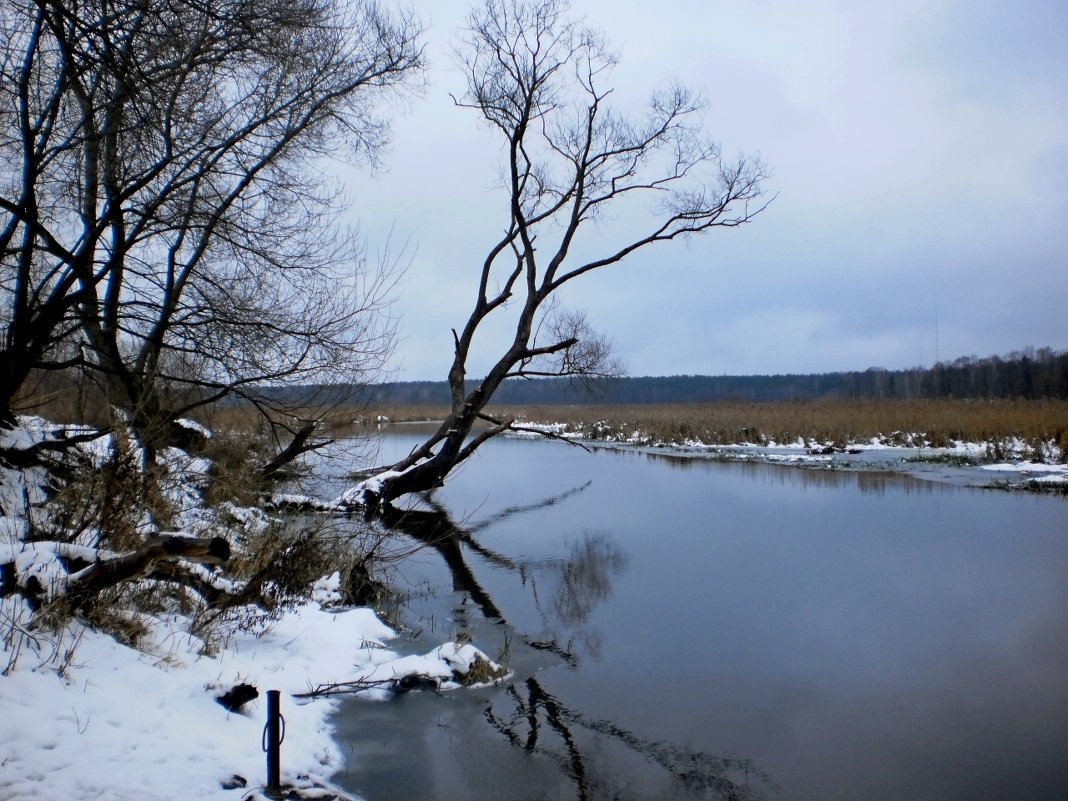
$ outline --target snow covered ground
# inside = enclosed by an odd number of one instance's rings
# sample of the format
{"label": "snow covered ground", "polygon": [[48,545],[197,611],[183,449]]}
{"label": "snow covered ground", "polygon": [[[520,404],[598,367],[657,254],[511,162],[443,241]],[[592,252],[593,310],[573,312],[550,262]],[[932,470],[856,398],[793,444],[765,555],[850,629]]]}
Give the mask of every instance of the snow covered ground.
{"label": "snow covered ground", "polygon": [[[286,729],[282,752],[282,782],[298,787],[330,789],[329,779],[343,759],[328,722],[337,702],[331,699],[296,700],[292,696],[322,684],[362,679],[373,682],[410,676],[438,677],[444,689],[457,688],[454,671],[466,669],[477,650],[470,646],[443,645],[423,657],[398,657],[385,645],[395,634],[368,609],[329,610],[314,603],[287,613],[263,635],[239,634],[216,657],[197,654],[201,643],[177,630],[159,630],[150,653],[142,653],[76,624],[59,639],[16,633],[13,648],[0,653],[5,663],[14,661],[0,680],[0,797],[7,801],[73,799],[238,801],[263,784],[267,775],[261,744],[268,688],[281,690]],[[239,712],[229,712],[215,699],[240,682],[258,687],[261,695]],[[20,613],[10,598],[4,600],[4,620]],[[385,699],[388,689],[367,690],[366,695]]]}
{"label": "snow covered ground", "polygon": [[[322,685],[358,681],[366,698],[386,699],[400,679],[441,690],[459,689],[486,670],[504,672],[470,644],[444,643],[423,656],[399,656],[387,646],[395,633],[366,608],[337,608],[339,577],[336,573],[319,581],[311,599],[286,611],[266,629],[233,626],[222,647],[210,646],[190,633],[190,620],[179,614],[140,615],[148,627],[136,650],[70,617],[57,632],[35,620],[24,592],[27,574],[40,574],[58,594],[67,578],[52,543],[28,542],[27,510],[46,497],[43,469],[15,469],[0,462],[0,564],[15,565],[16,576],[0,576],[0,798],[4,801],[178,801],[233,801],[262,798],[267,769],[262,743],[267,690],[280,690],[286,735],[281,749],[282,783],[303,798],[347,798],[329,783],[344,757],[332,737],[330,720],[338,702],[332,697],[297,698]],[[198,494],[190,488],[208,467],[177,452],[165,456],[174,474],[185,478],[175,490],[180,520],[192,527],[210,526],[210,513],[197,505]],[[0,434],[0,448],[30,448],[48,432],[39,421],[27,421],[22,428]],[[229,711],[216,699],[240,683],[254,686],[260,695],[236,711]]]}

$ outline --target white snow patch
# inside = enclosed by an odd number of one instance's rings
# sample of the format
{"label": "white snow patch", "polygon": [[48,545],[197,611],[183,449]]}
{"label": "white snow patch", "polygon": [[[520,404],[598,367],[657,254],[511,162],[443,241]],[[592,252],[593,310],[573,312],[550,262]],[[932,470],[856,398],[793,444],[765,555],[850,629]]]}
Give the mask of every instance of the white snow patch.
{"label": "white snow patch", "polygon": [[580,438],[580,434],[566,431],[567,425],[563,423],[539,423],[517,422],[518,429],[509,429],[505,435],[511,438],[528,439],[538,439],[547,434],[568,438]]}
{"label": "white snow patch", "polygon": [[32,580],[36,579],[40,586],[44,590],[43,599],[50,600],[66,592],[68,574],[54,550],[30,548],[16,553],[13,560],[16,579],[19,586],[28,588]]}
{"label": "white snow patch", "polygon": [[1068,472],[1064,472],[1062,473],[1050,474],[1030,479],[1030,483],[1041,485],[1055,485],[1068,484]]}
{"label": "white snow patch", "polygon": [[762,455],[762,460],[773,462],[800,463],[830,463],[833,458],[829,455],[805,455],[771,454]]}
{"label": "white snow patch", "polygon": [[179,426],[193,431],[198,433],[207,439],[211,438],[214,434],[210,430],[203,425],[193,420],[186,418],[180,418],[174,421]]}
{"label": "white snow patch", "polygon": [[342,494],[336,502],[341,506],[366,505],[366,494],[380,495],[384,481],[401,476],[421,464],[422,460],[402,470],[386,470],[378,473],[362,481]]}
{"label": "white snow patch", "polygon": [[312,592],[312,598],[323,606],[329,606],[341,603],[343,599],[340,589],[341,580],[339,572],[336,571],[329,576],[321,578],[313,585]]}
{"label": "white snow patch", "polygon": [[1053,474],[1068,475],[1068,465],[1062,464],[1048,464],[1025,461],[1012,463],[1006,462],[984,465],[979,468],[985,470],[1003,472],[1032,473],[1046,473]]}
{"label": "white snow patch", "polygon": [[[418,678],[431,683],[439,690],[454,690],[464,685],[458,680],[468,673],[477,660],[485,662],[496,672],[501,668],[484,653],[470,644],[459,644],[451,642],[439,646],[425,655],[413,655],[394,657],[388,651],[368,652],[369,662],[353,681],[370,685],[379,685],[363,692],[367,698],[383,699],[391,696],[390,688],[397,682],[406,678]],[[510,672],[503,675],[500,680],[504,680],[511,676]]]}
{"label": "white snow patch", "polygon": [[270,519],[262,510],[253,508],[239,506],[230,502],[224,502],[218,508],[234,519],[237,523],[241,525],[246,535],[254,535],[261,534],[267,530],[270,524]]}
{"label": "white snow patch", "polygon": [[[0,717],[0,752],[5,754],[0,779],[0,796],[11,801],[105,798],[121,801],[174,801],[179,798],[231,801],[237,797],[220,784],[237,773],[248,780],[249,788],[261,785],[265,779],[261,739],[267,689],[281,689],[287,726],[282,762],[284,783],[303,773],[324,784],[342,763],[342,753],[331,738],[329,718],[337,704],[326,699],[300,705],[285,696],[306,690],[310,684],[350,676],[363,644],[393,635],[368,609],[328,614],[311,605],[286,615],[261,637],[240,633],[217,659],[197,654],[201,642],[186,635],[161,638],[152,657],[139,653],[98,632],[79,628],[70,661],[50,657],[47,645],[36,650],[27,640],[14,670],[0,678],[5,710]],[[242,681],[256,685],[262,696],[247,706],[247,713],[229,713],[214,698]],[[4,599],[4,617],[18,614],[16,598]],[[171,649],[159,655],[160,645]]]}

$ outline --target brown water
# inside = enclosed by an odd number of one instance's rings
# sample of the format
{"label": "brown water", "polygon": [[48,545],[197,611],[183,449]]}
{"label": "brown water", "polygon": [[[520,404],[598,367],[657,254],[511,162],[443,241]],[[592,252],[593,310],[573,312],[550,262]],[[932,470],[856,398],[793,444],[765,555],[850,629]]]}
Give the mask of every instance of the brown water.
{"label": "brown water", "polygon": [[[352,750],[338,782],[369,799],[765,798],[822,801],[833,799],[1066,799],[1068,792],[1068,505],[1063,499],[960,488],[887,473],[812,471],[774,465],[713,463],[627,452],[586,452],[552,443],[495,440],[437,495],[453,525],[449,547],[427,548],[400,565],[395,581],[413,593],[407,622],[420,636],[395,643],[405,652],[424,652],[464,628],[491,657],[504,649],[516,678],[501,687],[444,694],[410,693],[388,702],[347,701],[336,721],[340,740]],[[404,451],[415,439],[392,436],[385,447]]]}

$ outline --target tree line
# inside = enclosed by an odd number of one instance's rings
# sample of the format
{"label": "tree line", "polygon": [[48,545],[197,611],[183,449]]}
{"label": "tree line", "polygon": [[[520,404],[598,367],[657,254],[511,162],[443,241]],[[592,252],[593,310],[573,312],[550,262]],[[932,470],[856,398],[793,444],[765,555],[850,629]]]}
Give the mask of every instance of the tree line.
{"label": "tree line", "polygon": [[[651,404],[676,404],[733,401],[769,402],[774,401],[831,399],[924,399],[947,398],[973,399],[1016,398],[1025,399],[1068,398],[1068,352],[1058,352],[1048,348],[1029,348],[1000,356],[965,356],[927,368],[917,367],[895,370],[874,367],[866,370],[808,374],[628,377],[596,379],[581,383],[564,378],[547,378],[504,382],[493,397],[496,403],[514,405]],[[352,399],[372,393],[379,402],[396,405],[437,405],[449,403],[449,391],[444,381],[392,382],[371,387],[354,387],[348,393]]]}

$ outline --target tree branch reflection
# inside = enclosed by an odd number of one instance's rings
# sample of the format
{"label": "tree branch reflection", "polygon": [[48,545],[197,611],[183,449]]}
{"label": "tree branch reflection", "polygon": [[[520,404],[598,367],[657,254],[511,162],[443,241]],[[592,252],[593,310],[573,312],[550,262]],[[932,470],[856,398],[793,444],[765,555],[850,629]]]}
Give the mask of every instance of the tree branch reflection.
{"label": "tree branch reflection", "polygon": [[[524,637],[524,642],[534,649],[553,653],[573,667],[579,663],[573,644],[579,639],[593,656],[598,656],[599,637],[595,632],[579,630],[594,608],[610,596],[613,576],[623,571],[627,563],[626,557],[605,532],[586,532],[581,540],[571,545],[568,556],[548,559],[514,559],[485,546],[474,537],[473,533],[518,515],[536,511],[561,502],[586,489],[591,481],[531,504],[510,507],[478,523],[461,525],[455,522],[446,508],[432,497],[422,499],[429,509],[384,507],[379,518],[393,533],[399,532],[436,551],[449,569],[455,592],[467,594],[487,619],[504,622],[501,610],[481,585],[464,555],[468,549],[496,567],[519,575],[522,584],[531,590],[535,607],[542,619],[545,634]],[[538,586],[546,575],[555,585],[549,602],[544,603]],[[561,629],[570,633],[561,644]]]}
{"label": "tree branch reflection", "polygon": [[[537,677],[531,676],[510,686],[488,704],[484,713],[488,724],[516,747],[551,760],[574,784],[578,801],[594,801],[601,798],[634,798],[632,793],[618,786],[617,771],[597,761],[597,737],[614,742],[667,772],[670,797],[737,801],[758,798],[757,789],[769,780],[747,760],[721,758],[668,743],[647,739],[610,721],[589,718],[548,691]],[[594,609],[611,595],[613,578],[626,568],[626,557],[605,533],[589,532],[571,547],[567,557],[544,560],[518,560],[481,545],[472,535],[514,516],[550,506],[584,490],[589,483],[533,504],[509,507],[479,523],[458,526],[445,507],[432,498],[424,499],[430,509],[383,508],[381,519],[392,531],[408,535],[439,554],[450,572],[454,591],[467,594],[487,620],[507,624],[499,606],[479,582],[466,557],[465,547],[498,568],[518,574],[524,585],[530,587],[538,610],[550,632],[554,623],[570,628],[585,623]],[[574,669],[579,664],[571,640],[563,647],[554,635],[545,640],[521,633],[522,641],[530,648],[551,652]],[[538,593],[538,578],[547,573],[558,581],[551,602],[544,605]],[[506,711],[495,710],[502,702],[512,707]],[[594,647],[591,637],[587,637],[588,647]]]}
{"label": "tree branch reflection", "polygon": [[[560,701],[547,691],[534,676],[523,681],[523,691],[515,684],[508,689],[507,696],[516,709],[505,718],[494,712],[492,705],[485,710],[486,720],[516,746],[552,759],[575,783],[580,801],[590,801],[603,796],[605,789],[598,786],[600,778],[589,770],[589,760],[584,756],[573,730],[578,727],[612,739],[665,770],[671,779],[671,796],[677,798],[714,798],[736,801],[759,798],[758,785],[770,784],[770,778],[747,760],[716,757],[670,743],[643,738],[613,722],[588,718]],[[543,716],[548,727],[563,740],[565,754],[554,750],[551,744],[541,744],[544,739],[539,716]],[[619,793],[609,790],[614,799]]]}

